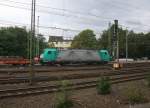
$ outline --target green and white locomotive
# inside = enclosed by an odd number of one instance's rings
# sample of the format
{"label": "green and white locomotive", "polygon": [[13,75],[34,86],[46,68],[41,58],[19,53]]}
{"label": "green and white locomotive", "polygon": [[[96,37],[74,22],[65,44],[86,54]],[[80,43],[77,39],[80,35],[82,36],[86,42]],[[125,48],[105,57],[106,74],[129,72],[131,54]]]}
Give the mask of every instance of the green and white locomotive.
{"label": "green and white locomotive", "polygon": [[63,50],[59,50],[55,48],[46,48],[48,49],[44,49],[44,50],[40,57],[40,60],[42,64],[66,64],[73,63],[71,64],[76,63],[85,63],[89,64],[94,63],[105,63],[109,62],[111,57],[110,56],[107,50],[92,50],[76,49],[71,49]]}

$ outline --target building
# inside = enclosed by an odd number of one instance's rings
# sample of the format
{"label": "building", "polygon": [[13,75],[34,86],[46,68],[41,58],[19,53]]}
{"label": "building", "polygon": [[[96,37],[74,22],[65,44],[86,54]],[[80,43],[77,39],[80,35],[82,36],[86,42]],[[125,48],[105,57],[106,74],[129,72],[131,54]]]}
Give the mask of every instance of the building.
{"label": "building", "polygon": [[63,36],[49,36],[49,45],[50,47],[61,48],[70,48],[71,46],[72,40],[70,39],[64,39]]}

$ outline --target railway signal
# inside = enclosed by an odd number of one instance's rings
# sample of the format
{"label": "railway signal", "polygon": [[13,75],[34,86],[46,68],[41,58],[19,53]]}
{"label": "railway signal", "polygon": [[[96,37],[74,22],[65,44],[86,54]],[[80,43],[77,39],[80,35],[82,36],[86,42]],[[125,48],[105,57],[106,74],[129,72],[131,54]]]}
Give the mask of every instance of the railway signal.
{"label": "railway signal", "polygon": [[114,27],[113,41],[113,56],[115,60],[116,58],[118,62],[119,54],[119,45],[118,32],[118,20],[114,20],[114,24],[115,22]]}
{"label": "railway signal", "polygon": [[114,20],[114,28],[113,41],[113,54],[114,60],[117,60],[117,63],[114,63],[113,66],[114,69],[120,69],[122,66],[123,68],[122,64],[119,63],[119,41],[118,28],[118,20]]}

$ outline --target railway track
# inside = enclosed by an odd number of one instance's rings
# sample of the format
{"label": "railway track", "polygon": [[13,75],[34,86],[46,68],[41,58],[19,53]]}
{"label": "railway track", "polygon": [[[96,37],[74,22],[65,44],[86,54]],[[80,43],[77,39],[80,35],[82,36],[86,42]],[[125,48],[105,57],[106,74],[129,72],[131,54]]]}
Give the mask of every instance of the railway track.
{"label": "railway track", "polygon": [[[111,69],[111,70],[113,69],[112,66],[106,65],[102,66],[87,66],[81,67],[83,66],[79,67],[45,67],[37,68],[33,67],[33,71],[37,73],[48,73],[46,72],[50,73],[48,72],[54,73],[61,72],[66,71],[64,72],[71,71],[86,70],[98,70],[107,69]],[[29,73],[30,69],[28,68],[3,68],[5,69],[0,69],[0,74],[14,74],[18,73],[16,74],[21,73]],[[135,63],[137,64],[127,63],[129,64],[124,64],[123,70],[125,68],[135,68],[142,67],[140,68],[146,67],[146,68],[150,66],[150,63]]]}
{"label": "railway track", "polygon": [[[15,97],[21,97],[25,96],[38,95],[40,94],[51,93],[60,91],[60,85],[51,85],[47,86],[33,87],[24,88],[14,89],[0,90],[0,99]],[[134,74],[136,75],[123,76],[125,75],[115,78],[111,78],[110,81],[113,84],[121,83],[129,81],[138,80],[139,80],[143,79],[147,77],[147,75],[143,74],[138,75]],[[67,89],[70,90],[74,90],[83,89],[87,88],[94,87],[98,84],[95,84],[99,81],[95,80],[92,80],[94,81],[86,81],[82,82],[74,83],[69,84]]]}
{"label": "railway track", "polygon": [[[55,66],[50,66],[46,65],[48,66],[44,66],[38,65],[40,66],[34,66],[33,64],[32,68],[39,70],[38,69],[40,70],[41,69],[48,69],[46,68],[51,69],[57,69],[57,68],[61,69],[74,68],[72,69],[80,68],[84,68],[97,67],[103,67],[104,66],[111,67],[111,64],[98,64],[100,65],[96,64],[92,64],[94,65],[74,65],[60,66],[61,65]],[[25,69],[27,70],[30,69],[30,66],[14,66],[10,67],[12,66],[8,67],[4,66],[2,67],[1,65],[0,70],[0,71],[4,69],[13,69],[11,70],[22,69],[20,68]]]}
{"label": "railway track", "polygon": [[[36,82],[43,82],[54,81],[63,80],[78,79],[94,78],[101,76],[111,76],[118,75],[133,74],[148,74],[146,75],[150,74],[150,67],[145,68],[147,67],[143,68],[132,68],[128,69],[116,70],[102,70],[95,72],[91,71],[93,72],[78,72],[71,74],[67,73],[69,74],[62,75],[58,74],[50,76],[39,76],[33,78],[35,79],[32,79]],[[0,80],[0,84],[16,84],[25,83],[29,83],[30,79],[29,77],[1,77]]]}
{"label": "railway track", "polygon": [[[99,66],[95,66],[91,67],[77,67],[79,68],[75,67],[64,67],[50,68],[39,69],[33,68],[33,71],[41,73],[40,72],[42,73],[43,72],[58,72],[67,71],[71,71],[86,70],[91,70],[106,69],[112,69],[112,67],[106,66],[101,66],[103,67]],[[0,74],[2,74],[2,73],[4,74],[7,73],[5,74],[10,73],[27,73],[31,70],[29,69],[24,68],[20,69],[0,69]]]}
{"label": "railway track", "polygon": [[[84,69],[97,68],[103,69],[104,68],[112,68],[112,64],[113,65],[111,62],[110,64],[100,65],[85,65],[69,66],[58,66],[60,67],[54,66],[33,66],[33,69],[38,72],[42,72],[43,71],[47,72],[58,71],[64,70],[65,71],[76,70],[77,68],[77,70],[81,69],[79,70],[83,69],[84,71]],[[14,67],[6,67],[2,68],[1,66],[0,70],[0,73],[6,72],[10,72],[10,71],[18,73],[19,72],[28,72],[30,68],[28,66],[26,67],[16,67],[12,66]],[[150,62],[144,62],[140,63],[125,63],[122,65],[126,68],[134,67],[138,67],[141,66],[139,67],[145,66],[143,67],[147,66],[147,68],[150,64]]]}
{"label": "railway track", "polygon": [[[76,79],[80,79],[93,78],[101,76],[106,76],[121,75],[131,74],[138,73],[146,74],[150,74],[150,67],[146,67],[142,68],[138,67],[140,68],[131,68],[119,70],[99,70],[96,72],[93,71],[89,72],[83,72],[79,71],[81,72],[76,71],[75,73],[70,73],[59,75],[61,74],[57,75],[59,74],[47,76],[37,76],[33,78],[35,79],[32,79],[36,82],[46,82],[51,81],[62,80],[67,79],[65,80]],[[1,77],[0,80],[0,84],[12,84],[27,83],[31,80],[30,79],[29,77]]]}
{"label": "railway track", "polygon": [[[97,82],[97,79],[96,80],[92,80],[88,81],[85,79],[90,78],[99,78],[97,77],[104,76],[109,76],[110,78],[111,83],[113,84],[127,82],[127,81],[140,80],[146,78],[150,73],[150,69],[148,66],[144,67],[144,65],[141,67],[127,68],[120,70],[108,70],[110,71],[109,73],[107,69],[106,72],[98,72],[92,73],[92,72],[87,74],[83,72],[82,75],[80,72],[80,74],[78,73],[70,75],[65,75],[60,77],[56,76],[52,76],[46,77],[44,76],[35,78],[34,81],[37,82],[43,82],[63,80],[68,80],[83,79],[86,81],[81,81],[77,82],[75,81],[70,84],[67,89],[70,90],[75,90],[88,88],[93,87],[95,87]],[[60,85],[56,84],[53,84],[49,85],[34,87],[27,87],[14,89],[10,89],[0,90],[0,99],[8,98],[13,97],[20,97],[24,96],[37,95],[47,93],[57,92],[60,91]],[[29,82],[29,78],[23,78],[19,77],[17,78],[1,78],[0,80],[0,84],[12,84],[27,83]]]}
{"label": "railway track", "polygon": [[[93,66],[87,67],[83,66],[85,67],[66,67],[50,68],[43,68],[39,69],[33,68],[33,70],[35,73],[44,74],[48,73],[46,74],[57,73],[55,74],[59,73],[57,74],[62,73],[60,74],[64,73],[77,72],[78,74],[78,71],[83,71],[84,73],[87,69],[87,71],[94,70],[99,70],[103,71],[104,70],[108,70],[108,71],[113,69],[112,66]],[[5,79],[12,78],[16,76],[18,74],[19,76],[23,76],[20,74],[24,74],[25,76],[25,73],[27,77],[30,71],[29,69],[23,68],[21,69],[0,69],[0,79],[4,79],[4,76],[6,77]],[[150,63],[139,63],[130,65],[124,64],[127,65],[122,68],[124,69],[137,68],[141,67],[142,68],[149,68]],[[2,75],[3,77],[1,77]]]}

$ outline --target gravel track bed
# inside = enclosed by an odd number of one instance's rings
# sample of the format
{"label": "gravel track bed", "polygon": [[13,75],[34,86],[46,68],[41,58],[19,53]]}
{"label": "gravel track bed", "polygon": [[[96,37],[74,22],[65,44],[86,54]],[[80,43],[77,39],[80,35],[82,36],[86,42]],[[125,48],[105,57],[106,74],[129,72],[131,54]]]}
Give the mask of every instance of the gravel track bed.
{"label": "gravel track bed", "polygon": [[[14,84],[10,84],[0,85],[0,90],[7,89],[13,89],[20,88],[33,87],[38,87],[43,86],[54,85],[61,84],[59,83],[63,80],[59,80],[55,81],[43,82],[39,82],[32,86],[31,87],[28,83]],[[74,83],[86,81],[90,81],[97,80],[97,78],[88,78],[84,79],[77,79],[67,80],[71,82],[69,83],[73,83],[74,81]]]}
{"label": "gravel track bed", "polygon": [[[53,69],[51,70],[60,69],[69,69],[82,68],[87,68],[91,67],[89,68],[96,67],[105,67],[103,66],[108,67],[112,66],[110,65],[106,65],[108,64],[104,65],[87,65],[81,66],[83,65],[73,66],[37,66],[39,67],[33,66],[34,69],[42,70],[40,69]],[[31,68],[27,66],[25,67],[21,66],[17,67],[18,66],[14,67],[0,67],[0,71],[3,70],[8,70],[6,69],[14,70],[21,69],[19,70],[24,69],[29,69]]]}
{"label": "gravel track bed", "polygon": [[[86,74],[98,72],[103,74],[104,72],[107,73],[105,72],[116,71],[111,68],[107,68],[103,67],[99,68],[92,67],[92,68],[84,70],[72,70],[74,71],[69,70],[65,71],[65,70],[58,71],[54,70],[47,70],[45,73],[45,70],[41,70],[40,72],[36,71],[33,72],[35,72],[35,76],[51,76],[60,75],[58,76],[65,75],[80,74]],[[24,73],[25,72],[21,73],[22,72],[16,73],[15,71],[13,72],[9,71],[11,72],[1,73],[0,71],[0,80],[1,78],[5,79],[2,77],[7,77],[5,78],[9,77],[11,78],[20,77],[28,77],[30,76],[30,72],[28,71]],[[134,67],[132,68],[123,68],[120,70],[129,71],[131,69],[137,69],[137,70],[142,68],[144,67]],[[148,66],[143,68],[146,68],[144,69],[149,68],[150,70],[150,67]]]}
{"label": "gravel track bed", "polygon": [[[34,69],[41,70],[50,70],[51,71],[60,70],[67,69],[65,70],[70,69],[75,69],[79,68],[77,69],[88,68],[99,68],[97,67],[102,68],[111,68],[112,67],[112,63],[108,64],[102,65],[87,65],[89,66],[85,65],[81,66],[80,65],[74,66],[33,66]],[[130,68],[131,67],[148,66],[150,65],[150,62],[144,62],[140,63],[136,62],[138,63],[123,63],[123,66],[124,68],[129,67]],[[29,70],[29,67],[2,67],[1,65],[0,69],[0,73],[2,71],[8,71],[6,70],[11,71],[19,70],[22,71],[20,70],[26,71],[24,70]]]}
{"label": "gravel track bed", "polygon": [[[144,89],[142,81],[132,81],[134,82],[130,82],[122,84],[117,84],[113,86],[113,90],[111,95],[102,96],[97,95],[95,88],[82,90],[72,91],[72,98],[75,102],[75,106],[72,108],[129,108],[129,105],[119,104],[117,101],[122,99],[120,91],[121,91],[127,87],[131,84],[136,85]],[[54,108],[54,103],[56,103],[56,94],[58,93],[54,93],[52,94],[46,94],[38,96],[18,98],[10,99],[9,98],[7,99],[0,100],[0,108],[42,108]],[[107,72],[111,72],[113,71],[109,69],[104,69],[102,70],[93,70],[75,71],[70,71],[64,72],[66,71],[59,72],[53,73],[55,72],[49,73],[36,73],[36,76],[42,76],[40,75],[47,76],[57,76],[66,75],[71,76],[71,75],[79,73],[84,75],[94,73],[92,74],[102,73],[100,74]],[[0,89],[8,89],[25,88],[30,86],[26,83],[21,83],[23,84],[12,84],[0,85]],[[42,85],[46,85],[57,84],[61,81],[52,81],[48,82],[40,82],[33,86],[37,87]],[[76,82],[80,82],[84,81],[97,80],[97,78],[87,78],[85,79],[79,79],[71,80],[69,81]],[[132,108],[147,108],[149,108],[149,104],[145,104],[145,106],[143,107],[143,105],[135,107]],[[12,76],[27,76],[30,74],[12,74]],[[147,91],[147,95],[150,99],[150,92]],[[129,72],[127,68],[123,68],[127,71],[125,72]],[[0,74],[0,77],[3,77],[4,74]],[[115,76],[115,77],[119,77],[122,75],[117,75],[119,76]],[[137,66],[139,68],[139,69],[141,68]],[[141,74],[140,72],[139,75]]]}
{"label": "gravel track bed", "polygon": [[[41,73],[35,72],[35,77],[37,77],[37,78],[42,76],[45,77],[43,76],[47,77],[45,76],[50,77],[58,77],[58,79],[60,78],[61,80],[61,77],[66,76],[66,77],[69,76],[75,76],[86,75],[90,75],[88,74],[92,75],[96,74],[94,75],[102,75],[106,73],[108,74],[114,72],[118,72],[120,71],[127,72],[137,69],[137,70],[140,69],[141,71],[141,69],[145,69],[146,71],[146,69],[150,69],[150,67],[146,67],[142,68],[144,67],[140,67],[138,68],[129,68],[131,69],[127,68],[124,68],[120,70],[116,71],[118,70],[107,69],[97,70],[98,69],[90,70],[92,69],[88,70],[83,70],[71,71],[51,72],[43,72]],[[29,72],[27,73],[20,73],[8,74],[4,75],[6,74],[0,74],[0,79],[5,79],[2,77],[6,77],[6,79],[10,77],[11,78],[30,78],[30,74]],[[142,71],[144,72],[144,70],[143,70]]]}
{"label": "gravel track bed", "polygon": [[[63,75],[78,74],[86,74],[94,72],[101,72],[105,71],[104,72],[112,70],[110,69],[98,69],[100,70],[96,69],[92,70],[91,69],[89,70],[83,70],[69,71],[62,71],[54,72],[56,71],[52,72],[43,72],[45,71],[38,73],[40,72],[36,72],[35,70],[35,75],[38,76],[42,76],[40,75],[44,76],[47,76],[52,75],[50,76],[57,75]],[[19,77],[29,76],[30,74],[30,72],[26,72],[28,73],[19,73],[5,74],[0,74],[0,77],[5,76],[17,77],[21,76]]]}
{"label": "gravel track bed", "polygon": [[[22,83],[18,84],[1,84],[0,86],[0,90],[6,89],[10,89],[23,88],[30,87],[29,84],[30,83]],[[100,76],[99,74],[98,76],[96,76],[89,78],[88,77],[82,78],[80,80],[80,77],[76,79],[71,79],[67,81],[70,81],[70,83],[87,82],[85,81],[97,81]],[[33,86],[37,87],[41,86],[45,85],[43,86],[50,85],[56,85],[60,83],[61,80],[62,82],[61,78],[60,80],[50,81],[35,82],[37,83]],[[143,73],[136,73],[134,74],[129,74],[115,75],[111,75],[110,78],[111,79],[115,78],[124,77],[138,75],[143,75]],[[148,74],[150,73],[146,73],[144,74]]]}
{"label": "gravel track bed", "polygon": [[[46,78],[44,77],[57,79],[67,78],[73,76],[77,76],[75,77],[80,76],[78,77],[82,76],[86,76],[89,77],[95,75],[96,77],[96,75],[100,76],[98,75],[108,74],[113,72],[113,70],[108,70],[110,69],[106,70],[108,69],[104,70],[88,70],[84,71],[86,70],[82,71],[84,70],[80,71],[72,71],[68,72],[70,71],[65,72],[55,73],[41,73],[43,74],[39,73],[36,73],[35,76],[37,78],[43,77]],[[15,75],[17,76],[10,75],[11,78],[20,78],[18,79],[22,78],[24,79],[29,78],[30,74],[25,74],[27,75],[20,74],[20,77],[19,74]],[[126,72],[131,71],[136,69],[134,67],[132,70],[128,69],[122,69],[121,72],[123,71],[123,73]],[[140,70],[144,72],[144,71],[148,71],[145,69],[149,69],[150,68],[145,68],[141,70],[141,68],[139,68]],[[120,72],[115,70],[114,70],[114,72]]]}
{"label": "gravel track bed", "polygon": [[[147,88],[145,86],[143,83],[144,83],[143,79],[142,81],[136,81],[119,84],[113,85],[112,89],[112,93],[109,95],[98,95],[95,88],[86,89],[80,90],[74,90],[70,92],[71,96],[71,98],[74,102],[75,106],[72,108],[129,108],[129,105],[121,103],[123,98],[122,95],[122,91],[128,87],[129,86],[136,86],[141,88],[146,91],[146,95],[149,99],[150,97],[150,91],[145,89]],[[21,97],[23,98],[17,97],[19,98],[2,99],[0,102],[0,108],[54,108],[56,101],[57,93],[52,93],[54,94],[45,94],[37,96]],[[149,108],[148,103],[147,104],[139,105],[134,105],[136,106],[131,108]]]}

